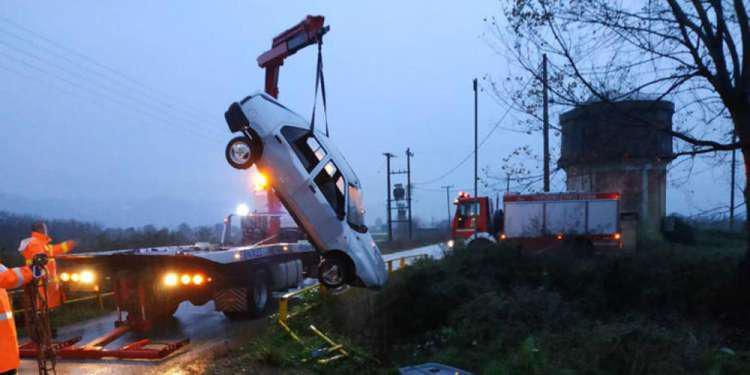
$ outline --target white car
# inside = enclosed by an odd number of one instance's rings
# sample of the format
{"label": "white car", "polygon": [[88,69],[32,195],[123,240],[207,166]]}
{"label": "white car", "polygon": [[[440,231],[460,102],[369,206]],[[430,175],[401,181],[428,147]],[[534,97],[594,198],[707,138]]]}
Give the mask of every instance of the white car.
{"label": "white car", "polygon": [[381,254],[364,222],[364,207],[360,181],[342,155],[325,134],[311,131],[309,123],[299,115],[287,108],[265,93],[257,93],[232,104],[224,115],[231,131],[244,134],[231,140],[226,149],[227,161],[236,169],[247,169],[254,165],[268,178],[269,184],[298,225],[305,230],[312,244],[321,254],[321,263],[319,269],[319,280],[329,288],[338,288],[345,284],[378,289],[384,285],[388,276]]}

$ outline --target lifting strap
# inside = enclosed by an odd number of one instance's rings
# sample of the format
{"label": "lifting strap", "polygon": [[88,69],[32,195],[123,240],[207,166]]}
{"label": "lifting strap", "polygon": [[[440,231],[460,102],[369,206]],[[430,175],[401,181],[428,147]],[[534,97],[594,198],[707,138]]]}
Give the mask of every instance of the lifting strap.
{"label": "lifting strap", "polygon": [[314,101],[311,119],[311,132],[314,133],[315,127],[315,119],[318,91],[319,86],[320,88],[323,105],[323,109],[325,120],[325,133],[328,138],[329,134],[329,130],[327,118],[327,107],[325,86],[323,70],[322,51],[322,38],[318,38],[318,55],[316,72],[315,93]]}

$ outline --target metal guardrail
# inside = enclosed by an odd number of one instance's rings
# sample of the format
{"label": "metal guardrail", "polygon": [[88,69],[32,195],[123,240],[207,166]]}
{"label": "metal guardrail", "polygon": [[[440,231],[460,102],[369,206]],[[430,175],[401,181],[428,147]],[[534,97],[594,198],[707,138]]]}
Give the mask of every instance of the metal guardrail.
{"label": "metal guardrail", "polygon": [[[109,297],[114,295],[114,292],[102,292],[98,285],[96,285],[91,295],[86,296],[72,299],[66,299],[63,301],[63,305],[69,304],[73,304],[93,300],[98,300],[98,305],[101,311],[105,310],[104,309],[104,298]],[[14,296],[23,294],[23,289],[15,289],[8,292],[11,297],[11,305],[12,303],[12,297]],[[14,315],[21,314],[25,312],[24,308],[12,310]]]}
{"label": "metal guardrail", "polygon": [[[387,269],[390,274],[396,270],[401,269],[410,264],[406,261],[409,259],[417,259],[415,260],[423,259],[427,259],[431,257],[429,254],[418,254],[414,255],[396,258],[386,261]],[[398,268],[394,270],[393,265],[398,260]]]}

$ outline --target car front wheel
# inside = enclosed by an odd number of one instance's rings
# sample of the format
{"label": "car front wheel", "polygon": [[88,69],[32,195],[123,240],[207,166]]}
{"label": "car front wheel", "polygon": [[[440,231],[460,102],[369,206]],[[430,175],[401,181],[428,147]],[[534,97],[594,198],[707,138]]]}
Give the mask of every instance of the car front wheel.
{"label": "car front wheel", "polygon": [[247,169],[253,166],[260,157],[261,152],[261,148],[258,140],[252,140],[245,136],[239,136],[232,139],[227,145],[225,152],[226,159],[231,166],[237,169]]}

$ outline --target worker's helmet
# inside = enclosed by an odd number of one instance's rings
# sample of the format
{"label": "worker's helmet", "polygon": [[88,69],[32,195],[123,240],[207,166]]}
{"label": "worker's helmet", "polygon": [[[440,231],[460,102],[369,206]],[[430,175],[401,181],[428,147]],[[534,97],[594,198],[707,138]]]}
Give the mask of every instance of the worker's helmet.
{"label": "worker's helmet", "polygon": [[41,233],[47,235],[48,233],[46,224],[43,222],[37,222],[33,223],[31,228],[32,232],[36,232]]}

